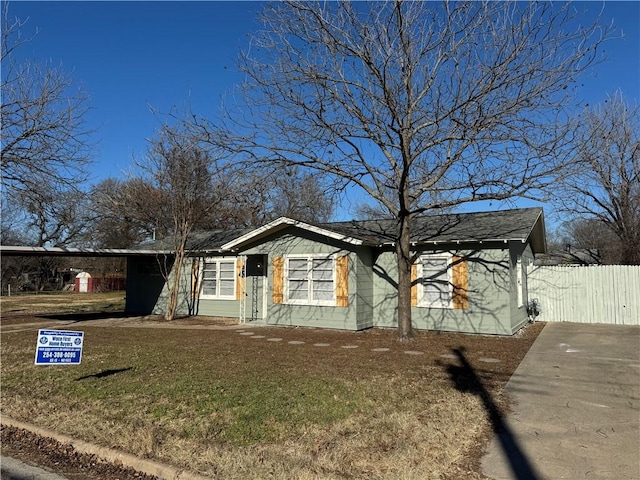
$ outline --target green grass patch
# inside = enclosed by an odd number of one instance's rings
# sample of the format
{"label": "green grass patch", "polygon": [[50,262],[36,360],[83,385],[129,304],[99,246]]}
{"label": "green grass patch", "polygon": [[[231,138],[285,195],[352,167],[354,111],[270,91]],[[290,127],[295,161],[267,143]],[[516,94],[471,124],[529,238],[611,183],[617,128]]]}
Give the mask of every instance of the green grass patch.
{"label": "green grass patch", "polygon": [[346,417],[354,412],[363,392],[349,386],[349,382],[329,375],[309,376],[295,369],[295,365],[267,373],[259,357],[238,361],[211,343],[206,356],[185,350],[188,337],[196,341],[203,333],[182,332],[168,336],[164,330],[109,329],[86,329],[84,357],[81,366],[32,366],[35,347],[35,332],[6,334],[3,339],[3,364],[2,377],[3,393],[52,404],[56,409],[65,408],[71,398],[76,406],[87,404],[102,404],[107,418],[140,417],[159,423],[168,428],[172,423],[181,426],[175,433],[184,438],[211,439],[236,445],[246,445],[292,436],[308,425],[326,425]]}

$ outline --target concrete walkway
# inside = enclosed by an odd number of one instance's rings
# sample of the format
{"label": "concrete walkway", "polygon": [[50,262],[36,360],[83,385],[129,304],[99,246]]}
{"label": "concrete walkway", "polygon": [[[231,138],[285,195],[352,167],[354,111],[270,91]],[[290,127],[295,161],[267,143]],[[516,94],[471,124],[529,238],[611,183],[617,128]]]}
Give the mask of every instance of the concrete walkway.
{"label": "concrete walkway", "polygon": [[482,462],[483,473],[494,479],[640,479],[640,327],[560,323],[548,323],[541,333],[506,386],[507,391],[514,400],[513,412],[505,419],[506,429],[493,440]]}

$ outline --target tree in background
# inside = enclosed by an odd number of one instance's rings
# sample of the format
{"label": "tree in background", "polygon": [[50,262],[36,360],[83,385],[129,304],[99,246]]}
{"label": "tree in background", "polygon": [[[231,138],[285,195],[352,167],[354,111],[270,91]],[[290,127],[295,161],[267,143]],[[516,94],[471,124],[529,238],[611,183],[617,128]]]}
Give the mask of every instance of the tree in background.
{"label": "tree in background", "polygon": [[[243,103],[229,106],[230,118],[223,135],[212,137],[232,146],[250,162],[304,168],[331,176],[340,190],[353,185],[387,210],[396,221],[395,244],[398,274],[398,329],[401,342],[411,338],[411,268],[417,254],[410,249],[412,219],[425,212],[483,200],[499,200],[514,197],[542,198],[539,190],[562,171],[570,145],[570,129],[566,128],[579,76],[597,61],[600,44],[609,36],[610,30],[597,24],[578,25],[573,5],[521,2],[392,2],[276,2],[267,4],[262,16],[263,27],[253,38],[250,49],[240,60],[245,79]],[[201,129],[215,128],[205,120],[194,119]]]}
{"label": "tree in background", "polygon": [[21,223],[29,239],[29,244],[36,246],[70,246],[81,243],[83,236],[89,233],[87,230],[91,221],[91,213],[87,210],[88,201],[86,196],[83,192],[73,189],[62,192],[57,189],[51,190],[49,185],[33,186],[29,191],[17,192],[14,196],[20,208],[22,218]]}
{"label": "tree in background", "polygon": [[219,225],[238,227],[258,227],[282,216],[315,224],[329,221],[334,210],[334,197],[321,176],[303,172],[300,168],[290,167],[273,170],[264,165],[259,165],[252,168],[238,170],[233,175],[229,174],[224,180],[228,186],[228,195],[215,220]]}
{"label": "tree in background", "polygon": [[[215,198],[215,208],[202,211],[198,218],[197,229],[202,230],[215,230],[248,227],[257,227],[282,216],[313,223],[322,223],[328,221],[333,213],[334,199],[317,177],[301,174],[294,169],[285,175],[277,175],[264,171],[234,171],[230,167],[212,179],[209,191]],[[168,212],[169,206],[168,194],[159,189],[147,178],[132,178],[125,180],[109,178],[102,181],[92,189],[88,208],[92,218],[87,224],[82,243],[98,248],[132,248],[152,239],[164,239],[173,234],[173,223]]]}
{"label": "tree in background", "polygon": [[616,92],[600,105],[588,107],[576,124],[575,148],[577,152],[573,160],[571,174],[554,187],[555,201],[560,211],[570,215],[574,218],[570,237],[585,248],[603,248],[603,260],[607,263],[640,264],[640,110],[638,105],[631,105],[626,102],[621,92]]}
{"label": "tree in background", "polygon": [[[82,90],[74,87],[72,79],[59,68],[30,62],[18,63],[14,61],[12,54],[26,40],[21,37],[21,29],[25,23],[9,17],[8,2],[4,2],[2,15],[1,52],[2,78],[1,82],[2,100],[0,115],[2,119],[2,144],[0,156],[3,212],[8,208],[18,216],[24,215],[33,224],[38,224],[34,234],[38,239],[38,246],[49,241],[54,243],[71,240],[76,232],[75,226],[65,227],[64,239],[59,238],[59,225],[50,229],[52,222],[60,224],[66,221],[72,196],[77,194],[79,185],[86,180],[91,155],[90,132],[85,125],[85,116],[88,110],[88,98]],[[61,218],[51,219],[56,214],[63,214]],[[45,222],[49,228],[44,229]]]}
{"label": "tree in background", "polygon": [[617,242],[613,232],[605,225],[595,219],[574,218],[563,223],[557,231],[547,235],[548,253],[562,253],[564,257],[574,261],[592,264],[618,264],[619,251],[616,246]]}
{"label": "tree in background", "polygon": [[86,243],[98,248],[133,248],[150,239],[167,237],[172,231],[171,221],[166,212],[167,204],[165,195],[151,184],[149,178],[137,178],[123,180],[108,177],[93,187],[91,194],[90,207],[94,217],[91,227],[91,234],[86,238]]}

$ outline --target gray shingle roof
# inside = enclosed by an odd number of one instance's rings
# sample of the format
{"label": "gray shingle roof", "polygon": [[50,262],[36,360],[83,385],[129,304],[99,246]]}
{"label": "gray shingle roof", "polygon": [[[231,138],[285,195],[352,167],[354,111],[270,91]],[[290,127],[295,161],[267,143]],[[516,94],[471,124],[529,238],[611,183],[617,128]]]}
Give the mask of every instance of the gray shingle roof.
{"label": "gray shingle roof", "polygon": [[[542,208],[527,208],[487,212],[461,213],[438,215],[427,215],[415,218],[412,225],[411,242],[418,244],[427,243],[496,241],[513,240],[526,241],[542,212]],[[396,223],[393,219],[357,221],[330,223],[319,225],[323,228],[346,235],[361,239],[368,244],[378,244],[393,243],[395,235]]]}
{"label": "gray shingle roof", "polygon": [[[526,242],[530,237],[534,251],[538,253],[546,250],[544,235],[544,223],[542,219],[542,208],[525,208],[499,211],[420,216],[414,219],[412,225],[411,242],[416,244],[431,245],[441,243],[472,243],[498,241],[517,241]],[[300,223],[298,228],[313,227],[362,241],[362,244],[372,246],[388,245],[395,241],[396,220],[391,219],[336,222],[313,225]],[[189,238],[187,249],[193,252],[220,252],[222,246],[256,229],[244,228],[201,232],[194,232]],[[171,245],[166,242],[158,241],[144,247],[149,248],[170,249]],[[252,236],[252,241],[260,240]],[[268,225],[266,232],[270,230]]]}

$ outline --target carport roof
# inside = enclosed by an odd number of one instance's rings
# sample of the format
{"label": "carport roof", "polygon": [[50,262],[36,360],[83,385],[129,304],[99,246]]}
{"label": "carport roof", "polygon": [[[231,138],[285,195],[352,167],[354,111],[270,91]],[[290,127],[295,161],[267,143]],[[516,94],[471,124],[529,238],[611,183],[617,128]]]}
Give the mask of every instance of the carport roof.
{"label": "carport roof", "polygon": [[85,248],[63,247],[43,247],[21,246],[12,246],[0,245],[0,255],[5,256],[53,256],[76,257],[122,257],[172,254],[171,250],[137,249],[99,249]]}

